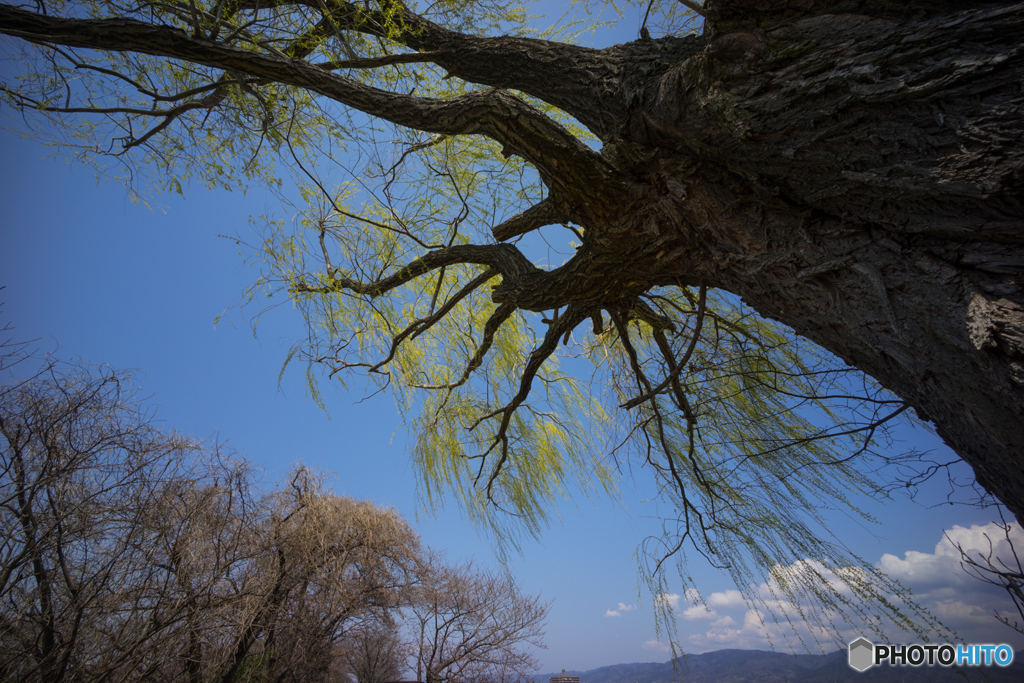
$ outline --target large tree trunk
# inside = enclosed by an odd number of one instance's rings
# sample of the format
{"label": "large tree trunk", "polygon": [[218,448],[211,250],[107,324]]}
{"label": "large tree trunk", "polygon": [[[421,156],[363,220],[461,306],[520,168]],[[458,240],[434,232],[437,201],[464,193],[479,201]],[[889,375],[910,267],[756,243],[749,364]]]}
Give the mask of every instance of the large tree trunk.
{"label": "large tree trunk", "polygon": [[979,482],[1024,520],[1024,214],[1022,210],[1024,7],[1016,5],[914,17],[812,14],[772,29],[730,30],[728,21],[715,26],[705,51],[673,68],[647,87],[619,137],[607,150],[664,188],[662,198],[674,206],[645,228],[673,241],[657,250],[677,254],[668,262],[655,260],[647,266],[664,281],[703,282],[739,294],[761,314],[783,322],[869,374],[908,401],[973,468]]}

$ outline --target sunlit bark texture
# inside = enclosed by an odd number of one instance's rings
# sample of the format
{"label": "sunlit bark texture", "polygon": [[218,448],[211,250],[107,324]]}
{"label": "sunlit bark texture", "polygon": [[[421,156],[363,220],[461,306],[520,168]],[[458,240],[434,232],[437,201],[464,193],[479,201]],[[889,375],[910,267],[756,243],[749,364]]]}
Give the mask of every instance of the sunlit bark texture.
{"label": "sunlit bark texture", "polygon": [[[295,353],[335,378],[358,369],[396,389],[401,400],[418,409],[415,454],[432,500],[454,490],[481,516],[512,509],[532,528],[572,474],[586,478],[629,451],[654,473],[679,516],[661,551],[672,553],[689,537],[702,554],[735,571],[742,554],[764,568],[805,557],[817,500],[885,488],[858,468],[879,428],[911,406],[974,468],[978,482],[1021,518],[1024,512],[1024,301],[1022,297],[1022,98],[1024,6],[1017,2],[708,0],[700,32],[670,31],[601,50],[509,31],[517,16],[499,2],[417,8],[396,2],[242,1],[97,4],[40,11],[0,8],[0,32],[21,39],[34,74],[7,84],[7,104],[87,136],[82,150],[135,164],[156,163],[181,177],[269,179],[273,154],[295,167],[308,202],[302,222],[273,227],[256,247],[268,265],[261,283],[287,293],[307,316],[311,334]],[[326,165],[345,151],[360,182],[328,183]],[[593,359],[599,382],[582,382],[578,361],[556,365],[561,348]],[[550,245],[575,240],[567,255],[540,255]],[[670,2],[659,17],[689,10]]]}

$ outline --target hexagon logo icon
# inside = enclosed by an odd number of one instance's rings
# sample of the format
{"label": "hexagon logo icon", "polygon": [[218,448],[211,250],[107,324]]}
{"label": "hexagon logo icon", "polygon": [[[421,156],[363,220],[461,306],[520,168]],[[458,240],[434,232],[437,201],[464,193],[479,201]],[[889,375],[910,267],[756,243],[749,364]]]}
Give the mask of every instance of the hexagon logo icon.
{"label": "hexagon logo icon", "polygon": [[851,667],[859,672],[863,672],[873,665],[874,646],[870,641],[862,637],[848,644],[848,662]]}

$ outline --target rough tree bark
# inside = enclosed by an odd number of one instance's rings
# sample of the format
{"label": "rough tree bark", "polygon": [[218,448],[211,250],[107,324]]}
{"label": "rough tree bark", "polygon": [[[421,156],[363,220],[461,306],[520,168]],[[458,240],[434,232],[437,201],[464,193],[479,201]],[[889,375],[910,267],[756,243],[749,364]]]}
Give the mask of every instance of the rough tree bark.
{"label": "rough tree bark", "polygon": [[[548,272],[535,267],[510,245],[485,245],[434,251],[400,273],[376,284],[341,281],[338,286],[359,291],[382,291],[427,270],[455,262],[486,263],[503,276],[492,298],[525,310],[569,309],[551,329],[557,336],[596,313],[634,310],[638,295],[656,285],[706,285],[738,294],[762,315],[782,322],[870,375],[908,401],[973,468],[979,482],[1024,520],[1024,241],[1022,200],[1024,47],[1024,3],[856,0],[707,0],[704,36],[648,39],[600,50],[515,38],[483,38],[457,34],[406,12],[407,32],[390,35],[459,78],[496,88],[441,102],[375,90],[290,56],[253,53],[173,29],[120,19],[85,21],[52,18],[6,7],[0,10],[0,32],[46,43],[143,52],[182,59],[299,86],[401,125],[437,133],[489,135],[536,166],[551,193],[545,201],[494,229],[499,241],[554,223],[571,221],[584,227],[583,244],[568,264]],[[572,114],[604,142],[598,154],[507,92],[509,88],[527,93]],[[339,2],[333,20],[341,26],[374,34],[374,12]]]}

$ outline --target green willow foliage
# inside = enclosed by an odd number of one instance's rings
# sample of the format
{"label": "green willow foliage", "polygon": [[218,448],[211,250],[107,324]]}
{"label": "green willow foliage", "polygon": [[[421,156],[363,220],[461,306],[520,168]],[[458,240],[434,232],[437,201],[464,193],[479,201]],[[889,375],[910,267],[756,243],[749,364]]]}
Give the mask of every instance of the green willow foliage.
{"label": "green willow foliage", "polygon": [[[679,287],[647,292],[643,312],[626,321],[601,320],[576,326],[541,368],[502,432],[503,409],[521,392],[524,371],[556,318],[500,306],[489,297],[500,276],[480,265],[458,264],[432,270],[377,296],[331,287],[342,278],[374,283],[439,247],[495,243],[490,229],[544,196],[537,172],[486,137],[433,135],[389,124],[307,91],[209,67],[136,53],[75,50],[20,42],[12,46],[24,70],[5,87],[7,109],[23,114],[37,136],[64,136],[55,141],[137,187],[149,177],[177,192],[190,180],[229,188],[260,184],[279,194],[290,216],[257,218],[258,240],[239,239],[264,271],[245,299],[289,299],[305,320],[309,335],[294,346],[287,360],[305,364],[311,395],[322,406],[318,383],[366,376],[374,388],[392,391],[415,439],[412,454],[428,506],[454,501],[510,548],[523,532],[540,533],[559,500],[578,494],[614,496],[621,471],[646,471],[677,519],[641,549],[646,579],[655,596],[669,593],[670,565],[687,589],[691,550],[729,572],[747,599],[780,621],[809,620],[824,638],[850,619],[884,627],[879,615],[922,634],[940,625],[906,600],[905,590],[820,533],[824,510],[841,509],[859,516],[858,496],[884,496],[883,482],[870,473],[886,459],[875,439],[906,407],[868,378],[722,293]],[[408,52],[395,41],[350,30],[310,30],[323,20],[319,4],[272,4],[264,10],[229,0],[171,0],[163,2],[46,2],[48,14],[81,17],[123,16],[170,25],[255,52],[301,58],[383,90],[440,99],[478,90],[429,62],[393,63],[383,68],[350,68],[343,65]],[[450,29],[474,35],[521,35],[571,42],[581,40],[588,24],[570,23],[542,33],[518,1],[408,3],[408,9]],[[541,268],[556,267],[573,252],[572,233],[556,226],[516,243]],[[647,25],[677,29],[696,25],[694,15],[675,3],[661,3]],[[590,145],[596,141],[563,112],[523,95],[526,100]],[[393,37],[402,25],[396,2],[368,0]],[[645,4],[610,6],[625,17],[643,11]],[[664,624],[673,624],[667,600],[660,600]],[[771,594],[763,596],[755,586],[767,577]]]}

